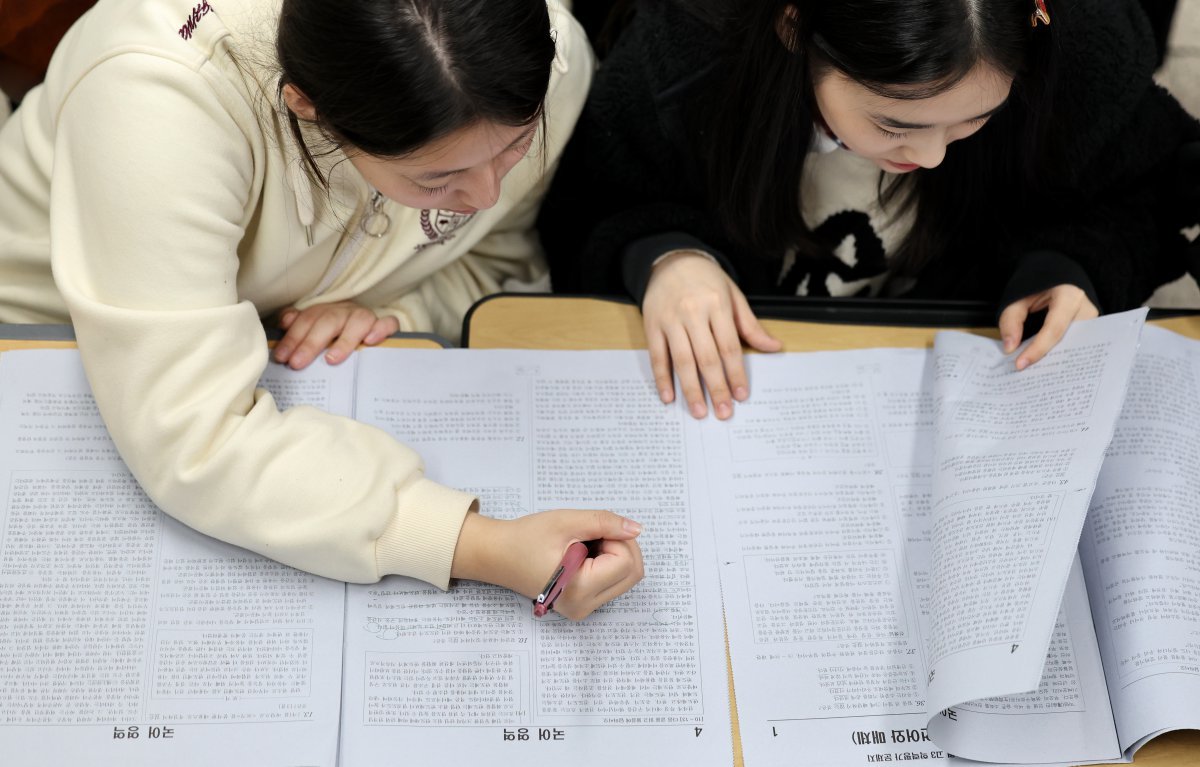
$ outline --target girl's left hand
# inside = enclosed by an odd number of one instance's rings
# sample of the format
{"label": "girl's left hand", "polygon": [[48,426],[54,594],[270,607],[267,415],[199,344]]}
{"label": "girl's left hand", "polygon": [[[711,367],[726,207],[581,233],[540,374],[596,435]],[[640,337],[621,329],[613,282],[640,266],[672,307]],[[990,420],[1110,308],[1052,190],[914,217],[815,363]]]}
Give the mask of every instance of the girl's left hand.
{"label": "girl's left hand", "polygon": [[298,370],[307,366],[325,349],[325,361],[331,364],[340,364],[361,344],[376,345],[399,330],[399,321],[393,317],[377,317],[373,311],[353,301],[314,305],[303,310],[291,308],[284,310],[280,316],[279,325],[286,333],[276,346],[273,355],[275,361]]}
{"label": "girl's left hand", "polygon": [[1023,326],[1029,314],[1045,309],[1047,313],[1042,328],[1015,361],[1016,370],[1021,370],[1038,361],[1060,341],[1072,321],[1091,319],[1099,316],[1099,311],[1090,301],[1082,289],[1072,284],[1061,284],[1011,303],[1002,312],[999,318],[999,326],[1004,352],[1008,354],[1017,348],[1021,341]]}

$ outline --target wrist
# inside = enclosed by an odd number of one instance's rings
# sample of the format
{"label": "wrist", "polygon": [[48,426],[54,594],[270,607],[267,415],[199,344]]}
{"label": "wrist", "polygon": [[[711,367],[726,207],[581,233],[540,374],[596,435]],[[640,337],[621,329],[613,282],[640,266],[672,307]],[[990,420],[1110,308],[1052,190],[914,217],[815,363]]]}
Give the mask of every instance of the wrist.
{"label": "wrist", "polygon": [[503,548],[499,541],[502,531],[503,521],[472,512],[467,514],[461,527],[456,545],[450,573],[451,578],[474,580],[497,584],[496,575],[498,571],[497,551]]}
{"label": "wrist", "polygon": [[715,264],[719,264],[718,260],[712,255],[704,251],[693,249],[674,249],[666,252],[657,257],[651,264],[652,271],[658,267],[670,263],[692,257],[701,257]]}

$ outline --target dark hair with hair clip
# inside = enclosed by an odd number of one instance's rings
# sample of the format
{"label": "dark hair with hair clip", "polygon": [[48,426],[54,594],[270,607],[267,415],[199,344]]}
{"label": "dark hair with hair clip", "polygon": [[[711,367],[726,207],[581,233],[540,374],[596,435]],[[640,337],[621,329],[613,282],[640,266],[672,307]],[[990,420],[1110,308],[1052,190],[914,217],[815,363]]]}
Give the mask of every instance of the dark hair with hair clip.
{"label": "dark hair with hair clip", "polygon": [[[517,127],[541,118],[555,50],[545,0],[284,0],[275,44],[282,72],[279,88],[291,83],[314,104],[319,130],[334,147],[349,146],[376,157],[400,157],[457,130],[482,121]],[[323,185],[327,183],[302,135],[297,117],[287,110],[292,133],[301,148],[307,167]]]}
{"label": "dark hair with hair clip", "polygon": [[904,99],[923,99],[949,90],[981,62],[1015,78],[1008,102],[976,135],[956,143],[940,166],[899,177],[880,191],[892,215],[915,205],[914,225],[892,260],[896,274],[912,274],[942,253],[953,232],[977,220],[983,206],[1016,204],[1024,184],[1033,183],[1050,150],[1045,129],[1053,88],[1054,30],[1059,30],[1061,12],[1055,9],[1054,27],[1030,25],[1035,0],[750,0],[735,5],[724,60],[726,74],[707,134],[709,196],[734,244],[765,257],[778,258],[790,247],[809,257],[834,258],[827,248],[816,241],[801,217],[800,180],[818,117],[813,90],[815,78],[838,72],[881,96]]}

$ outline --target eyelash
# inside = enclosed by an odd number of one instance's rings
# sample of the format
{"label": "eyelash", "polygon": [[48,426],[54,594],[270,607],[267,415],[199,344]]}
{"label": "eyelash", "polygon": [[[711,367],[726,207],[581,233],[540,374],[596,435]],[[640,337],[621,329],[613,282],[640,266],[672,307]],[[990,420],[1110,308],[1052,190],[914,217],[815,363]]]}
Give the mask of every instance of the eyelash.
{"label": "eyelash", "polygon": [[[449,188],[449,184],[436,187],[427,187],[420,185],[417,186],[421,193],[430,196],[436,196],[443,193]],[[511,151],[515,151],[522,154],[528,151],[534,140],[534,134],[530,134],[527,140],[522,144],[512,147]]]}
{"label": "eyelash", "polygon": [[[909,134],[906,132],[896,132],[885,129],[880,126],[876,125],[877,132],[890,139],[901,139]],[[966,121],[967,123],[972,125],[985,123],[990,118],[986,117],[981,117]]]}

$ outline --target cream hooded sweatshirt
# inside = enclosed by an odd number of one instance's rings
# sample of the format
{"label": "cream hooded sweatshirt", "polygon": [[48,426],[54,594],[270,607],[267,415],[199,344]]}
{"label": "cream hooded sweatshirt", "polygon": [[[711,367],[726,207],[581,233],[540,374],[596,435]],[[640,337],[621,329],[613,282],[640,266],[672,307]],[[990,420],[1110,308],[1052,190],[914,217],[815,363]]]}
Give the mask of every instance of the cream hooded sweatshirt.
{"label": "cream hooded sweatshirt", "polygon": [[460,525],[474,498],[425,479],[420,457],[380,430],[307,407],[278,411],[271,395],[255,386],[269,359],[261,318],[285,307],[351,299],[398,319],[404,331],[430,331],[455,339],[467,307],[509,280],[532,281],[545,271],[532,226],[544,187],[582,107],[595,64],[583,30],[556,0],[548,0],[557,48],[546,106],[545,154],[535,149],[505,177],[498,205],[472,215],[408,208],[383,200],[392,227],[379,239],[363,236],[357,222],[370,210],[372,191],[339,152],[322,160],[334,187],[328,195],[304,175],[283,114],[276,108],[273,43],[279,0],[101,0],[71,29],[54,56],[46,79],[0,129],[0,322],[72,322],[94,395],[118,450],[146,492],[166,513],[205,533],[310,572],[347,581],[370,582],[390,573],[409,575],[446,588]]}

